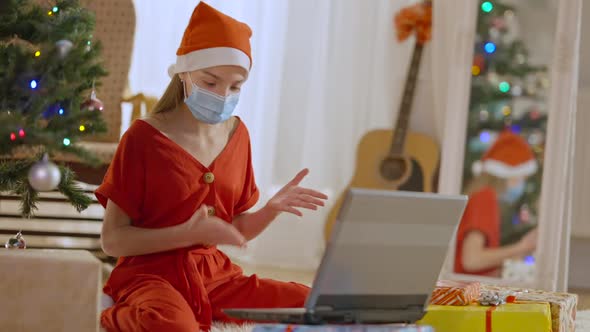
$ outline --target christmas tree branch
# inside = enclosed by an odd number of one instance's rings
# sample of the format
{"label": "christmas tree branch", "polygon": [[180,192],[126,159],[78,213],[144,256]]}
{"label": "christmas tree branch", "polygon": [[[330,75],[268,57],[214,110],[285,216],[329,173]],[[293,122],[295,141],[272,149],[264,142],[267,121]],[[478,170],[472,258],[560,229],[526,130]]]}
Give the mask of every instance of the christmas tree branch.
{"label": "christmas tree branch", "polygon": [[21,197],[20,211],[22,216],[25,218],[32,218],[34,211],[38,210],[37,204],[39,199],[38,192],[33,189],[30,185],[28,181],[27,177],[22,177],[17,180],[16,186],[14,192],[17,195]]}
{"label": "christmas tree branch", "polygon": [[28,169],[30,168],[34,161],[28,160],[11,160],[9,161],[4,161],[0,162],[0,191],[6,191],[15,193],[16,190],[19,185],[19,181],[24,177],[26,177]]}
{"label": "christmas tree branch", "polygon": [[79,213],[80,212],[88,208],[88,206],[92,203],[92,199],[75,183],[75,173],[70,169],[60,165],[60,171],[62,175],[62,179],[58,187],[58,189],[68,200],[76,209]]}
{"label": "christmas tree branch", "polygon": [[30,218],[37,209],[38,194],[30,185],[28,181],[28,171],[30,168],[40,157],[30,159],[10,160],[0,162],[0,191],[5,191],[20,197],[20,213],[25,218]]}
{"label": "christmas tree branch", "polygon": [[[37,209],[37,204],[39,200],[39,194],[30,185],[28,181],[28,170],[34,163],[36,159],[29,159],[25,160],[18,160],[4,161],[0,162],[0,192],[7,192],[21,197],[20,212],[24,218],[31,218]],[[79,212],[83,211],[92,203],[92,199],[75,183],[75,173],[70,169],[64,166],[59,166],[62,179],[59,184],[58,189],[76,209]]]}
{"label": "christmas tree branch", "polygon": [[57,150],[66,154],[70,154],[78,157],[81,161],[89,166],[94,167],[99,167],[101,164],[101,160],[94,154],[85,148],[78,146],[71,145],[69,146],[65,146],[61,145]]}

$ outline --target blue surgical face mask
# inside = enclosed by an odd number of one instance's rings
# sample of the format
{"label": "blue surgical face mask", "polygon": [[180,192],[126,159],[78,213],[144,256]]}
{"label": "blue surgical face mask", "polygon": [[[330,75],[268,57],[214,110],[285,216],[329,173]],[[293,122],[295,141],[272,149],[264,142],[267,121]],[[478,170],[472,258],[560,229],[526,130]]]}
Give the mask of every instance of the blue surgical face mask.
{"label": "blue surgical face mask", "polygon": [[192,87],[192,91],[189,97],[185,99],[185,103],[188,107],[193,115],[200,121],[210,124],[215,124],[223,122],[230,118],[239,100],[239,93],[230,95],[226,97],[215,94],[199,87],[195,84],[191,82]]}
{"label": "blue surgical face mask", "polygon": [[502,196],[503,201],[511,204],[514,203],[520,199],[524,193],[525,189],[525,181],[520,181],[517,185],[511,186],[507,188],[507,189]]}

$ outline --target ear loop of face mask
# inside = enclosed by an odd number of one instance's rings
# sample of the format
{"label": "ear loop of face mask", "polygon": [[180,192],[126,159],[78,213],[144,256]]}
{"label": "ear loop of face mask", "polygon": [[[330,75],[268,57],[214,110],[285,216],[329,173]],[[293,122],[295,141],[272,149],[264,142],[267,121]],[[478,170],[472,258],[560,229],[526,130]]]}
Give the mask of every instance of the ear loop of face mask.
{"label": "ear loop of face mask", "polygon": [[[183,88],[184,100],[185,100],[189,97],[187,96],[188,90],[186,84],[186,80],[181,80],[181,81],[183,84]],[[191,87],[192,85],[192,76],[191,78],[190,73],[187,73],[188,80],[191,82]]]}

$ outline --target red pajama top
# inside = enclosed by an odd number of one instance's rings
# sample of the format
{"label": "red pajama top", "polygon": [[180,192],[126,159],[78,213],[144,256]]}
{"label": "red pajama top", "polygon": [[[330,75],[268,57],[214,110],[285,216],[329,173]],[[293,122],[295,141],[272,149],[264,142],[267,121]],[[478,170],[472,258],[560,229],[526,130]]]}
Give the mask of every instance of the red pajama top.
{"label": "red pajama top", "polygon": [[483,234],[485,238],[485,248],[496,248],[500,246],[500,223],[501,219],[499,203],[496,192],[490,187],[486,187],[470,195],[469,200],[458,229],[456,245],[455,266],[454,270],[458,273],[465,273],[483,275],[492,275],[499,267],[478,271],[470,272],[466,272],[462,264],[463,242],[468,233],[472,231],[477,231]]}
{"label": "red pajama top", "polygon": [[[238,118],[239,122],[226,146],[215,160],[208,167],[202,164],[185,150],[145,121],[136,120],[122,137],[115,155],[102,183],[96,191],[96,197],[105,208],[109,199],[117,204],[130,218],[133,226],[149,228],[157,228],[175,225],[186,222],[203,203],[213,208],[209,212],[230,223],[236,216],[252,207],[258,200],[259,194],[254,177],[249,136],[246,126]],[[181,279],[192,272],[186,270],[186,260],[190,253],[202,250],[201,245],[164,252],[146,255],[120,258],[104,289],[107,294],[114,296],[132,277],[142,273],[156,274],[166,278]]]}

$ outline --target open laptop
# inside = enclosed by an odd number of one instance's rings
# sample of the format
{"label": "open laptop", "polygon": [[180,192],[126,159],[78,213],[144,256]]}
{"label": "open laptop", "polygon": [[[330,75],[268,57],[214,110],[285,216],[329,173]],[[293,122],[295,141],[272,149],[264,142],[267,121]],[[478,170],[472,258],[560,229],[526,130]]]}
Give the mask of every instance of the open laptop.
{"label": "open laptop", "polygon": [[356,323],[369,324],[392,323],[413,323],[422,318],[443,264],[451,240],[462,216],[467,200],[467,196],[459,196],[412,192],[372,190],[353,188],[348,191],[340,210],[309,295],[303,308],[228,308],[223,311],[231,317],[255,321],[300,324],[319,324],[328,323],[337,324]]}

